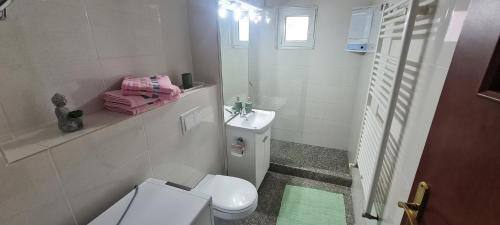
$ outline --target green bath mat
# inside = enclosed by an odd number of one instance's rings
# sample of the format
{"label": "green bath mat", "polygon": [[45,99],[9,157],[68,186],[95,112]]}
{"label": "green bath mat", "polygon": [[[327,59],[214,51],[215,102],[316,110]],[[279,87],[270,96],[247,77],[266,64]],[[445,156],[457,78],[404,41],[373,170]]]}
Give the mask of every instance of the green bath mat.
{"label": "green bath mat", "polygon": [[277,225],[346,225],[346,215],[343,195],[320,190],[295,186],[286,185],[281,204],[279,215],[277,221]]}

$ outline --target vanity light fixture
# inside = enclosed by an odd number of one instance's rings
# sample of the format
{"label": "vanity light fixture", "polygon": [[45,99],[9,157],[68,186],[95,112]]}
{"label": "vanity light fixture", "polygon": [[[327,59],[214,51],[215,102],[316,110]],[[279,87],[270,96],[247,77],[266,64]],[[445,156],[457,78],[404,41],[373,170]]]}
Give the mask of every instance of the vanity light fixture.
{"label": "vanity light fixture", "polygon": [[[240,0],[219,0],[219,8],[218,13],[220,18],[226,18],[230,10],[233,16],[233,20],[238,21],[244,19],[249,19],[249,21],[253,21],[256,24],[263,20],[263,10],[244,1]],[[266,12],[266,22],[269,23],[271,19]]]}
{"label": "vanity light fixture", "polygon": [[228,13],[226,8],[219,8],[218,13],[220,18],[224,18],[222,19],[226,18],[227,14]]}

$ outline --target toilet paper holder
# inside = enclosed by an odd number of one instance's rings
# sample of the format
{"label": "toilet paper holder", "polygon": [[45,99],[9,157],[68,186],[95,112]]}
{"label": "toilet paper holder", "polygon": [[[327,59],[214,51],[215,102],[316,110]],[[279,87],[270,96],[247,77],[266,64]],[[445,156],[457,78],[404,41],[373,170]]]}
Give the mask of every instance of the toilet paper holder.
{"label": "toilet paper holder", "polygon": [[246,148],[246,144],[245,140],[241,137],[237,137],[239,138],[235,138],[235,143],[232,143],[231,146],[231,154],[235,156],[242,157],[244,154]]}

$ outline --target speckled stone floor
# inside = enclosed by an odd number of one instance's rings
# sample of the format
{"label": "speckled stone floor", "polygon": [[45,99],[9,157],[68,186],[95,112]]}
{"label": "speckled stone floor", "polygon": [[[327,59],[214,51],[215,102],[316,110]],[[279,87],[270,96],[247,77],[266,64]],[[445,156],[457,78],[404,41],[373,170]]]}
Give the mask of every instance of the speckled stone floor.
{"label": "speckled stone floor", "polygon": [[332,192],[339,193],[344,195],[344,202],[346,209],[346,221],[348,225],[354,225],[353,219],[352,200],[350,188],[347,187],[319,181],[288,175],[272,172],[268,172],[262,183],[258,192],[259,195],[258,200],[258,206],[255,212],[244,220],[232,222],[231,225],[275,225],[278,217],[283,193],[286,185],[293,185],[313,188]]}
{"label": "speckled stone floor", "polygon": [[352,178],[349,171],[347,151],[340,150],[322,147],[282,141],[271,139],[271,165],[270,170],[281,173],[322,181],[345,186],[350,187],[352,183]]}

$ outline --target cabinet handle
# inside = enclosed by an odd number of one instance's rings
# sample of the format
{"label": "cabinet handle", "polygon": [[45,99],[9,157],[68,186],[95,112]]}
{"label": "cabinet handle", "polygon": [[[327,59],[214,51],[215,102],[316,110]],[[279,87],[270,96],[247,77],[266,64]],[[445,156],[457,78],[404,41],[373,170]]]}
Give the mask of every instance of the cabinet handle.
{"label": "cabinet handle", "polygon": [[266,142],[269,136],[265,136],[262,142]]}

